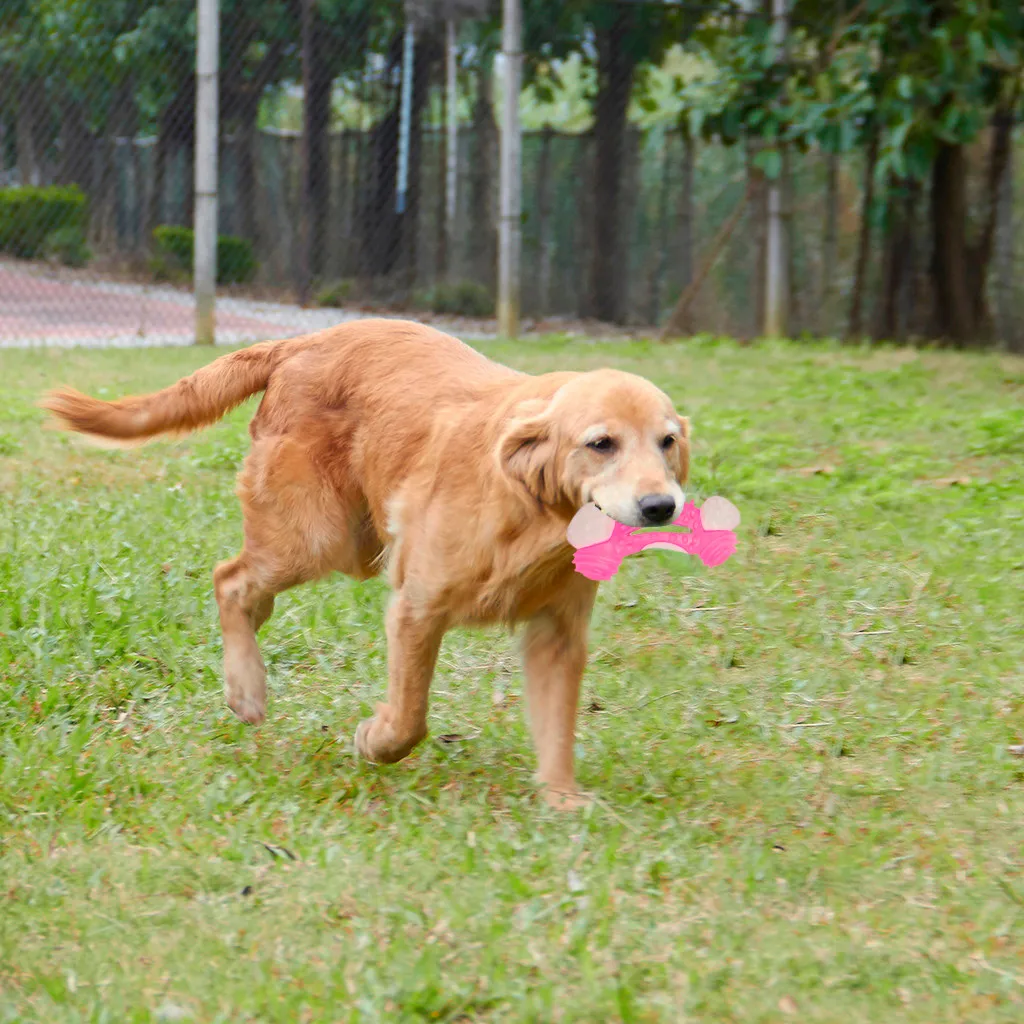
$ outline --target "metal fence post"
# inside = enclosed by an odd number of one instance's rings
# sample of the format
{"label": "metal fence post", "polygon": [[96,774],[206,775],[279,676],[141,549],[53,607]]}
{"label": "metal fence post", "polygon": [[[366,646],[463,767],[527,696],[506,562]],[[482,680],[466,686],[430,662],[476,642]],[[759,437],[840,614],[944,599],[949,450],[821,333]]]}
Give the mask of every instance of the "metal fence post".
{"label": "metal fence post", "polygon": [[[786,333],[788,317],[788,284],[786,280],[786,251],[785,224],[783,206],[783,182],[787,164],[784,159],[775,178],[769,182],[767,195],[768,213],[766,252],[765,307],[765,334],[769,337],[780,337]],[[783,61],[787,29],[787,0],[772,0],[772,58],[777,62]]]}
{"label": "metal fence post", "polygon": [[194,224],[194,257],[195,339],[197,344],[213,344],[215,339],[215,300],[218,196],[217,191],[219,18],[219,0],[197,0],[196,112],[194,185],[195,191]]}
{"label": "metal fence post", "polygon": [[503,0],[503,110],[500,137],[500,205],[499,243],[498,334],[505,339],[515,337],[519,331],[520,291],[521,199],[521,141],[519,115],[522,58],[521,41],[522,30],[520,0]]}
{"label": "metal fence post", "polygon": [[446,96],[447,130],[445,212],[446,254],[448,276],[452,277],[453,258],[455,247],[455,227],[457,196],[458,154],[458,129],[457,50],[457,33],[455,21],[449,19],[446,23]]}
{"label": "metal fence post", "polygon": [[404,32],[400,103],[399,145],[396,194],[396,212],[401,215],[406,211],[409,171],[409,159],[413,81],[415,54],[415,33],[412,21],[408,14]]}

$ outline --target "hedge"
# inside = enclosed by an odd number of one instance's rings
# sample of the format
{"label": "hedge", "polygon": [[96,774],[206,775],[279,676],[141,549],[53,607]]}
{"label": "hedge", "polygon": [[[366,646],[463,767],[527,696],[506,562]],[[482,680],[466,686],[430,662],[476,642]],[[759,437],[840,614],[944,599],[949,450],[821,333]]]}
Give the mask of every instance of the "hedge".
{"label": "hedge", "polygon": [[436,314],[484,318],[494,316],[495,304],[493,295],[484,285],[467,280],[452,282],[439,282],[432,287],[418,292],[413,296],[413,305],[419,308],[427,309]]}
{"label": "hedge", "polygon": [[83,192],[76,186],[53,186],[41,187],[27,186],[0,189],[0,251],[22,258],[30,259],[42,256],[47,236],[63,229],[73,229],[84,235],[87,215],[87,200]]}
{"label": "hedge", "polygon": [[[247,282],[255,275],[257,265],[250,242],[239,237],[222,235],[217,238],[217,281],[222,284]],[[191,228],[169,225],[160,225],[153,230],[153,237],[158,254],[171,263],[176,270],[191,275],[193,269],[194,233]]]}

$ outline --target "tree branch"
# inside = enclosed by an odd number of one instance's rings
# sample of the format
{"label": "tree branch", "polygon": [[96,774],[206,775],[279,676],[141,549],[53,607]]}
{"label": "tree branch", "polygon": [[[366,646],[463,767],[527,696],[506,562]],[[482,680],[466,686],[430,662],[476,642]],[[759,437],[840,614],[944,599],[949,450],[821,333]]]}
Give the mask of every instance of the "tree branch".
{"label": "tree branch", "polygon": [[738,224],[753,190],[748,185],[739,201],[713,241],[701,266],[691,282],[684,290],[660,336],[662,342],[685,333],[690,309],[700,289],[720,255],[726,243]]}

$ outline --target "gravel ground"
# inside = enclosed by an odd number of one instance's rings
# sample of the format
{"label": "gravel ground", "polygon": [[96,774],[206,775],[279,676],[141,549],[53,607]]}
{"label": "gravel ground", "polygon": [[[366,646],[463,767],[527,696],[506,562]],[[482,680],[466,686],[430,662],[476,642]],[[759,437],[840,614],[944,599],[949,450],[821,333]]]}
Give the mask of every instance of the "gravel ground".
{"label": "gravel ground", "polygon": [[[0,348],[65,347],[135,347],[188,345],[194,342],[194,301],[190,291],[169,285],[134,283],[108,279],[83,271],[0,259]],[[416,319],[469,341],[495,338],[497,325],[493,319],[450,318],[415,312],[397,312],[366,309],[306,308],[291,303],[221,294],[216,303],[216,339],[219,344],[232,345],[311,333],[346,321],[375,316]],[[523,320],[522,335],[558,334],[596,341],[651,335],[651,329],[622,330],[599,323],[556,317],[538,321]]]}
{"label": "gravel ground", "polygon": [[[0,262],[0,348],[52,347],[134,347],[188,345],[194,341],[194,302],[190,292],[167,285],[149,285],[98,280],[39,267]],[[292,336],[320,330],[345,321],[383,314],[331,308],[304,308],[297,305],[246,298],[220,296],[216,304],[216,342],[227,345]],[[467,339],[494,337],[493,322],[436,321],[438,326]]]}

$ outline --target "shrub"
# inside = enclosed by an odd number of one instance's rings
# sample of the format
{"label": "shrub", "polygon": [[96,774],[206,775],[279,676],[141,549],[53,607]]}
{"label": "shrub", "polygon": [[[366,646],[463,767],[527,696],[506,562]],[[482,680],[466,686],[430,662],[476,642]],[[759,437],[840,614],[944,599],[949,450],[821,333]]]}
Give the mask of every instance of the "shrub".
{"label": "shrub", "polygon": [[87,213],[87,199],[77,186],[59,186],[39,187],[24,187],[0,189],[0,250],[21,258],[32,259],[42,255],[48,236],[63,229],[75,229],[84,235]]}
{"label": "shrub", "polygon": [[153,229],[153,238],[157,254],[167,260],[172,267],[184,271],[191,272],[193,261],[194,235],[193,231],[186,227],[171,225],[160,225]]}
{"label": "shrub", "polygon": [[[194,232],[191,228],[169,225],[160,225],[153,230],[156,252],[150,264],[152,270],[158,277],[172,277],[176,271],[190,276],[193,270]],[[242,283],[251,280],[255,273],[257,265],[250,242],[239,237],[222,235],[217,238],[217,282],[221,284]]]}
{"label": "shrub", "polygon": [[190,271],[184,270],[177,260],[170,257],[162,250],[158,250],[150,255],[147,261],[150,273],[155,281],[162,282],[184,283],[190,279]]}
{"label": "shrub", "polygon": [[353,282],[349,280],[341,280],[334,283],[318,292],[315,298],[316,305],[320,307],[341,307],[352,298],[353,289]]}
{"label": "shrub", "polygon": [[438,314],[474,317],[491,317],[494,313],[494,300],[489,290],[484,286],[476,282],[465,280],[456,282],[442,282],[418,293],[414,298],[414,305]]}
{"label": "shrub", "polygon": [[84,267],[91,258],[91,252],[86,243],[85,234],[82,228],[76,225],[68,225],[48,233],[44,245],[44,255],[58,260],[67,267]]}
{"label": "shrub", "polygon": [[220,283],[245,283],[254,277],[257,265],[250,241],[236,236],[219,236],[217,244],[217,278]]}

